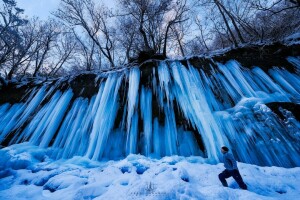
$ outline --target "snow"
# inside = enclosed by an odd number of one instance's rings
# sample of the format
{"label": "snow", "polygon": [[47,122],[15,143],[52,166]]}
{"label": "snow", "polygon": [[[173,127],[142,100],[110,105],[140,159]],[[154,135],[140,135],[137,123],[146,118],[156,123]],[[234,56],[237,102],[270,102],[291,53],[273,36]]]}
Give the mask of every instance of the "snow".
{"label": "snow", "polygon": [[51,200],[66,199],[94,199],[98,200],[103,199],[248,199],[297,199],[300,195],[300,167],[293,168],[269,167],[262,167],[238,162],[239,170],[245,182],[248,186],[248,190],[243,190],[239,189],[237,183],[231,178],[227,179],[229,184],[229,188],[224,188],[218,180],[218,175],[224,168],[222,163],[214,164],[209,164],[206,159],[197,156],[187,157],[176,156],[164,157],[158,160],[138,155],[131,154],[121,160],[104,162],[94,161],[84,157],[76,156],[68,160],[63,159],[57,160],[52,160],[51,155],[53,149],[49,148],[43,148],[26,143],[21,143],[0,150],[0,200],[12,199],[16,200],[31,199],[47,199]]}
{"label": "snow", "polygon": [[[63,82],[73,80],[76,76],[59,80],[52,84],[46,84],[42,87],[38,86],[29,91],[26,102],[0,105],[0,143],[4,141],[11,146],[0,150],[0,199],[87,199],[297,199],[300,195],[300,161],[299,157],[300,141],[300,123],[290,110],[278,108],[284,119],[278,118],[266,104],[272,102],[288,102],[296,104],[300,102],[300,57],[288,57],[287,59],[296,69],[294,74],[280,67],[274,67],[268,71],[264,71],[258,66],[251,69],[245,68],[234,59],[223,64],[215,62],[216,66],[211,74],[205,73],[203,69],[194,67],[189,62],[186,66],[177,61],[160,62],[157,68],[153,67],[145,79],[152,80],[145,84],[142,76],[143,71],[136,67],[98,74],[94,82],[99,88],[98,93],[89,99],[75,96],[70,88],[64,91],[59,89]],[[219,148],[224,145],[232,149],[233,155],[240,161],[238,165],[249,190],[240,190],[233,178],[229,179],[229,188],[224,188],[218,180],[218,174],[224,169],[220,161],[221,154]],[[139,152],[144,155],[134,155]]]}

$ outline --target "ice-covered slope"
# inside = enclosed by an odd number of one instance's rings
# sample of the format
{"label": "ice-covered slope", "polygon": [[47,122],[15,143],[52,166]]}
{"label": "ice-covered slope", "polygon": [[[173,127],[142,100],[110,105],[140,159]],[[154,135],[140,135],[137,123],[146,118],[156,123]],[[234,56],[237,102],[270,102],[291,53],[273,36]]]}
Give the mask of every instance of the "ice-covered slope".
{"label": "ice-covered slope", "polygon": [[299,199],[300,193],[300,168],[261,167],[242,163],[237,163],[243,178],[248,187],[247,191],[239,189],[236,183],[232,178],[228,179],[229,188],[224,188],[218,180],[218,175],[224,168],[221,163],[216,165],[208,164],[206,159],[199,157],[190,157],[186,158],[177,156],[165,157],[159,160],[149,158],[139,155],[130,155],[119,161],[97,162],[81,157],[74,157],[69,160],[60,160],[56,161],[49,158],[52,150],[41,148],[24,143],[16,145],[0,150],[1,161],[0,166],[0,200],[23,200],[27,199],[42,200],[61,200],[59,199],[70,200],[95,199],[111,200],[154,199],[196,199],[194,200],[209,199],[213,200],[220,199],[243,199],[247,200],[266,199],[285,199],[294,200]]}

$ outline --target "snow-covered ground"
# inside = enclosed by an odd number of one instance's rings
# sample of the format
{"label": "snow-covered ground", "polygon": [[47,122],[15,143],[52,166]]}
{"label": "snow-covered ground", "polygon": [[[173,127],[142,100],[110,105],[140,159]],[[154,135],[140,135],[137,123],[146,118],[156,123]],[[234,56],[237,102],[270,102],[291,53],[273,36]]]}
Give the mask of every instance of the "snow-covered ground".
{"label": "snow-covered ground", "polygon": [[65,199],[107,199],[112,200],[117,199],[248,199],[299,199],[300,195],[300,167],[287,169],[278,167],[262,167],[241,163],[237,163],[243,178],[248,187],[247,191],[239,189],[237,184],[232,178],[228,178],[229,188],[224,188],[218,180],[218,174],[224,169],[222,163],[216,164],[208,164],[208,161],[200,157],[181,157],[175,156],[169,157],[165,157],[159,160],[149,158],[139,155],[130,155],[125,159],[117,161],[97,162],[81,157],[77,157],[67,160],[61,160],[55,161],[50,158],[52,151],[51,149],[42,149],[38,147],[23,143],[0,149],[0,200],[39,199]]}

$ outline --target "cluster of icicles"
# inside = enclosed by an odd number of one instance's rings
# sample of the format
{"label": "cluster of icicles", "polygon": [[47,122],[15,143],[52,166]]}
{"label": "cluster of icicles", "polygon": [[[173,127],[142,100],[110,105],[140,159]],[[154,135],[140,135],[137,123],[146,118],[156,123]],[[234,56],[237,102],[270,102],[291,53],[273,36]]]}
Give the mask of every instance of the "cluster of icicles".
{"label": "cluster of icicles", "polygon": [[[11,137],[10,144],[18,143],[27,141],[43,148],[51,147],[54,159],[69,158],[76,156],[85,156],[93,160],[110,159],[117,159],[132,153],[140,153],[146,156],[158,158],[171,155],[194,156],[200,156],[213,163],[219,161],[220,154],[219,150],[220,146],[225,145],[229,146],[239,161],[262,165],[273,165],[289,167],[300,166],[300,124],[288,110],[280,109],[287,120],[280,120],[265,104],[271,102],[300,102],[300,59],[295,57],[288,57],[288,61],[295,66],[296,73],[292,73],[284,69],[274,67],[266,73],[259,66],[250,70],[242,67],[237,61],[232,60],[224,64],[216,63],[218,68],[212,68],[209,74],[189,64],[185,66],[178,61],[161,61],[158,67],[153,67],[150,83],[142,86],[143,71],[136,67],[119,72],[100,74],[95,82],[101,78],[98,93],[90,99],[81,97],[75,98],[71,88],[64,91],[57,90],[57,85],[37,87],[31,90],[26,103],[6,104],[0,105],[0,143],[4,141],[6,137]],[[153,114],[154,108],[165,114],[163,121]],[[177,123],[178,112],[186,119],[187,125]],[[195,138],[195,134],[200,134],[204,149],[200,148]],[[116,117],[122,106],[122,118],[116,126]],[[120,87],[127,87],[125,96],[120,96]],[[180,109],[175,113],[174,106]],[[125,103],[121,106],[123,99]]]}

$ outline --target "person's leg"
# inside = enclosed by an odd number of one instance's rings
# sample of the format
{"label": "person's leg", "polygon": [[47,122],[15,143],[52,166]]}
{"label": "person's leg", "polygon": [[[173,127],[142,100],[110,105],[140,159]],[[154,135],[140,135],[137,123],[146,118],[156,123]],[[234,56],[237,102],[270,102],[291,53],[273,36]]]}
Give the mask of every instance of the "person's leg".
{"label": "person's leg", "polygon": [[232,172],[232,176],[238,184],[241,189],[247,190],[247,186],[244,182],[239,172],[239,170],[233,170]]}
{"label": "person's leg", "polygon": [[231,175],[228,170],[224,170],[223,172],[219,174],[219,179],[224,187],[228,187],[228,185],[226,179],[227,177],[228,179]]}

